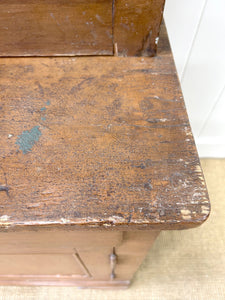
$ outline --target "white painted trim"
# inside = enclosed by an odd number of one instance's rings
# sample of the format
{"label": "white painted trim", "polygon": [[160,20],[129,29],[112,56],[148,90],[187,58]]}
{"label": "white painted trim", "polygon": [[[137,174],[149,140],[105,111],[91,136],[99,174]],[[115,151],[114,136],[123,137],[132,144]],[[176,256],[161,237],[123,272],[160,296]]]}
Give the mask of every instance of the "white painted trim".
{"label": "white painted trim", "polygon": [[200,157],[202,158],[206,157],[219,158],[225,158],[225,136],[203,136],[205,137],[200,137],[196,138],[196,144],[198,151]]}

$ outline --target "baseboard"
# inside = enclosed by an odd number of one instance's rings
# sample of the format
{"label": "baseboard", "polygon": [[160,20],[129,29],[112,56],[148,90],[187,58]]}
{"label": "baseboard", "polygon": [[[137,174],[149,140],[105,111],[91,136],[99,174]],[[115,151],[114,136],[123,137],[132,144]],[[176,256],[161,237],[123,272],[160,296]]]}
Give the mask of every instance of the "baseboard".
{"label": "baseboard", "polygon": [[196,143],[199,155],[202,158],[212,157],[213,158],[225,158],[225,136],[205,136],[207,137],[202,137],[196,138]]}

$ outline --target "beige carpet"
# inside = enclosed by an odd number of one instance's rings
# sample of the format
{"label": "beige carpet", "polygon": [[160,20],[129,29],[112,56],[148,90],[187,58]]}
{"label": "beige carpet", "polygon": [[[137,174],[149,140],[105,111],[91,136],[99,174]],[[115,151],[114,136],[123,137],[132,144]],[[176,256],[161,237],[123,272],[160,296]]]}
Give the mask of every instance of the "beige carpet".
{"label": "beige carpet", "polygon": [[158,299],[162,300],[167,299],[189,299],[193,300],[201,299],[208,300],[225,299],[225,160],[207,159],[203,159],[202,164],[210,195],[212,207],[212,212],[208,221],[200,227],[195,229],[183,231],[172,231],[162,232],[158,239],[151,250],[148,256],[135,276],[133,283],[128,290],[105,291],[97,290],[80,290],[76,288],[52,287],[0,287],[0,299],[44,299],[48,300],[57,299],[73,299],[77,300],[96,299],[108,300],[121,299],[136,299],[140,300],[149,299]]}

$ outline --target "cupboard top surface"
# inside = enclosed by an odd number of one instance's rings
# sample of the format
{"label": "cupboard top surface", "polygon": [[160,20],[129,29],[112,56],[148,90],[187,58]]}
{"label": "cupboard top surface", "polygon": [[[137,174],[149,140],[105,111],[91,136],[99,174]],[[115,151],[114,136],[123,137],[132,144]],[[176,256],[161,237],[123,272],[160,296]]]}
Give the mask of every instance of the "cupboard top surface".
{"label": "cupboard top surface", "polygon": [[206,188],[174,64],[166,39],[162,38],[159,55],[153,58],[89,57],[77,58],[2,58],[0,62],[0,94],[1,102],[0,117],[1,121],[0,172],[0,218],[1,230],[13,230],[49,226],[86,228],[123,229],[165,229],[190,228],[201,224],[209,215],[210,205]]}

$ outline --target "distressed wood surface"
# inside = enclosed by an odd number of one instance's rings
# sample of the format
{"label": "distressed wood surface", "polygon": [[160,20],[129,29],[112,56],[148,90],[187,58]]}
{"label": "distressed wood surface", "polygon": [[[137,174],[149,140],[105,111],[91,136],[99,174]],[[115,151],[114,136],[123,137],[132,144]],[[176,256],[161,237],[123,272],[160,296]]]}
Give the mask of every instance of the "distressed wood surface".
{"label": "distressed wood surface", "polygon": [[76,55],[112,55],[113,51],[112,36],[112,0],[46,0],[0,0],[0,56],[27,56]]}
{"label": "distressed wood surface", "polygon": [[164,4],[165,0],[140,0],[136,1],[132,0],[68,0],[64,1],[60,0],[4,0],[0,2],[0,39],[1,43],[0,52],[0,56],[59,56],[100,55],[112,55],[114,54],[122,56],[152,56],[156,54],[159,33],[159,29],[162,18]]}
{"label": "distressed wood surface", "polygon": [[162,20],[163,11],[165,0],[135,0],[137,1],[129,0],[115,0],[114,19],[114,33],[113,38],[114,42],[117,46],[119,55],[130,56],[154,56],[156,53],[158,41],[160,25]]}
{"label": "distressed wood surface", "polygon": [[180,229],[198,226],[208,218],[210,207],[207,191],[190,127],[179,83],[167,39],[163,37],[159,46],[160,54],[153,58],[89,57],[73,58],[12,58],[2,58],[0,62],[0,96],[1,100],[0,161],[0,218],[1,230],[35,229],[47,226],[61,228],[82,228],[127,229]]}

